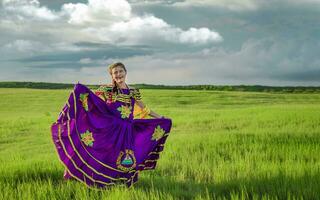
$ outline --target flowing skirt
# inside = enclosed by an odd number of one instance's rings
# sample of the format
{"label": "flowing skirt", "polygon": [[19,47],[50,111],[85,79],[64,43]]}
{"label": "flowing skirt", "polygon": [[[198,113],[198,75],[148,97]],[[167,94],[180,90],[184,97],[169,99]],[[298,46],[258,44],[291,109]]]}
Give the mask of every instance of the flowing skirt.
{"label": "flowing skirt", "polygon": [[108,105],[85,86],[78,83],[75,87],[60,114],[57,121],[51,126],[52,138],[54,143],[59,157],[66,169],[68,174],[73,178],[84,183],[88,186],[99,187],[104,187],[116,184],[123,184],[129,187],[138,180],[138,175],[139,171],[151,169],[155,168],[161,151],[163,151],[164,145],[172,125],[171,119],[166,118],[160,119],[123,119],[116,114],[117,110]]}

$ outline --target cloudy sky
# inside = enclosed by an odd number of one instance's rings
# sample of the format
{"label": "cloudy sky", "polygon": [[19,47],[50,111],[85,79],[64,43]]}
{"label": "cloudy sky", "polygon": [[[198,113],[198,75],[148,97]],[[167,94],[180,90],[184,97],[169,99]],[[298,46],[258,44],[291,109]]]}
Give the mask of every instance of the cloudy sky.
{"label": "cloudy sky", "polygon": [[214,84],[223,85],[227,84],[266,85],[284,86],[289,85],[320,86],[320,6],[320,0],[178,0],[22,0],[0,0],[0,81],[38,81],[72,83],[79,81],[86,84],[98,84],[110,82],[106,69],[107,64],[118,61],[123,62],[128,70],[127,82],[172,85]]}

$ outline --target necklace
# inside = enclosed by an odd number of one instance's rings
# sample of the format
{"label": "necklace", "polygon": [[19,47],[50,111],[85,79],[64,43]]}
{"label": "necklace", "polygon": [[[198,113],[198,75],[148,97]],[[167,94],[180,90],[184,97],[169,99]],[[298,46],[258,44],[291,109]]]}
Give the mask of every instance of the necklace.
{"label": "necklace", "polygon": [[[126,88],[124,89],[129,89],[129,96],[130,94],[130,90],[127,84],[125,82]],[[120,91],[121,94],[124,94],[121,88],[119,87],[117,87]]]}

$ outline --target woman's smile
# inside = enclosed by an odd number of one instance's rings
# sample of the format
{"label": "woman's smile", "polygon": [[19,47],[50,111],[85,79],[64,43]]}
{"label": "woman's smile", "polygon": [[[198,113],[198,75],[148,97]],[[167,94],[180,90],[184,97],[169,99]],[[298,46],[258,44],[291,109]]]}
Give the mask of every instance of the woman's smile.
{"label": "woman's smile", "polygon": [[125,82],[126,72],[122,67],[118,66],[114,68],[111,71],[111,75],[114,80],[119,84],[122,84],[120,83]]}

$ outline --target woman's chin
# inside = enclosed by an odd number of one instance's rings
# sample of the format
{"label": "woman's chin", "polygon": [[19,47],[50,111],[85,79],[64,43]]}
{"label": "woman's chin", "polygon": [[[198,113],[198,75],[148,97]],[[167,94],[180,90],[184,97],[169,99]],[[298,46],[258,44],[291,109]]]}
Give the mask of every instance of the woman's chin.
{"label": "woman's chin", "polygon": [[122,80],[117,80],[116,83],[118,84],[122,84],[126,81]]}

